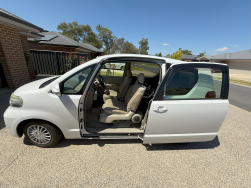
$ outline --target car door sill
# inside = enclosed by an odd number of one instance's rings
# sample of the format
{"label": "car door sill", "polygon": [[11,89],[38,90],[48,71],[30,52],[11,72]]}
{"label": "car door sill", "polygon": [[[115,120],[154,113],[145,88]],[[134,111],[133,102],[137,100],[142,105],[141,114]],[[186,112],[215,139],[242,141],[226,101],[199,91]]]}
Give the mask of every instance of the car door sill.
{"label": "car door sill", "polygon": [[84,135],[83,134],[82,139],[140,139],[138,135],[130,135],[124,136],[126,135],[120,136],[116,136],[118,135],[114,136],[110,136],[112,135],[106,136],[100,136],[94,135],[90,136],[88,135]]}
{"label": "car door sill", "polygon": [[140,130],[139,128],[104,128],[106,129],[102,128],[89,128],[85,129],[89,132],[98,134],[115,134],[113,133],[118,134],[140,134],[144,133],[144,130]]}

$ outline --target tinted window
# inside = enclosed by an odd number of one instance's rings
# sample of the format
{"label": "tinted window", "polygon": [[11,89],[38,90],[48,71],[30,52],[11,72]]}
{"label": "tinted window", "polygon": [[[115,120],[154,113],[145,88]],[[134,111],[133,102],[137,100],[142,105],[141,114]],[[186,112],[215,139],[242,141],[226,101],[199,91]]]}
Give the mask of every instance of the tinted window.
{"label": "tinted window", "polygon": [[175,73],[172,77],[170,81],[170,82],[165,84],[164,93],[164,99],[185,99],[212,98],[220,98],[222,81],[222,73],[220,70],[205,68],[197,68],[199,69],[180,70]]}
{"label": "tinted window", "polygon": [[66,94],[79,94],[83,86],[90,76],[95,66],[96,65],[93,65],[86,68],[75,74],[66,80],[63,85],[63,93]]}
{"label": "tinted window", "polygon": [[159,75],[160,70],[160,66],[159,65],[154,63],[138,62],[131,62],[131,71],[133,76],[138,76],[139,73],[143,73],[145,76],[146,77],[155,77],[158,73]]}

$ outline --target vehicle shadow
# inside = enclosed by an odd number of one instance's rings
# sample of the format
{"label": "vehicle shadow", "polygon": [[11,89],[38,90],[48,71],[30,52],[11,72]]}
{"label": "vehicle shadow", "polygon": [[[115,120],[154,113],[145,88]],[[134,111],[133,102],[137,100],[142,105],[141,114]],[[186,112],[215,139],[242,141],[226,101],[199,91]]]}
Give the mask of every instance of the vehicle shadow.
{"label": "vehicle shadow", "polygon": [[[216,138],[211,141],[205,142],[182,143],[159,144],[151,144],[153,145],[146,144],[142,144],[142,140],[126,140],[128,139],[122,140],[95,140],[74,139],[62,139],[52,148],[59,148],[68,147],[72,145],[97,145],[100,147],[105,147],[105,145],[116,144],[141,144],[145,147],[147,151],[171,150],[189,150],[194,149],[192,150],[199,149],[212,149],[219,146],[220,144],[218,137],[217,135]],[[23,144],[29,145],[32,145],[25,138]]]}
{"label": "vehicle shadow", "polygon": [[156,144],[150,145],[148,144],[144,145],[148,151],[168,150],[189,150],[194,149],[192,150],[199,149],[212,149],[217,147],[221,144],[220,143],[217,135],[212,141],[205,142],[201,142],[183,143],[179,143],[161,144]]}

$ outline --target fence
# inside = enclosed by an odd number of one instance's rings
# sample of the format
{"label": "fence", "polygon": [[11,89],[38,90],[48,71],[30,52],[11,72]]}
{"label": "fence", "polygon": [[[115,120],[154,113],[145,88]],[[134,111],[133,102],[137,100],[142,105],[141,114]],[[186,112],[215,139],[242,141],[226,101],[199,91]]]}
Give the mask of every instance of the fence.
{"label": "fence", "polygon": [[[68,52],[64,52],[60,53],[60,52],[47,51],[43,51],[31,50],[32,60],[34,68],[37,74],[57,75],[60,75],[62,71],[65,72],[67,71],[67,67],[65,65],[66,61],[64,56],[66,55],[64,54],[68,54]],[[81,56],[85,56],[85,59],[89,58],[87,53],[73,53],[78,56],[78,59]]]}

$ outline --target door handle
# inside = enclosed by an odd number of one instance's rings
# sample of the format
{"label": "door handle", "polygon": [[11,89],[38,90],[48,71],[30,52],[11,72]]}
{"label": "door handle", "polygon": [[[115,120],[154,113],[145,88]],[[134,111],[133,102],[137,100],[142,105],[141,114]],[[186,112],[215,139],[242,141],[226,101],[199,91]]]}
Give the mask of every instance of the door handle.
{"label": "door handle", "polygon": [[167,109],[165,107],[161,106],[158,107],[152,110],[159,113],[163,113],[167,112]]}

